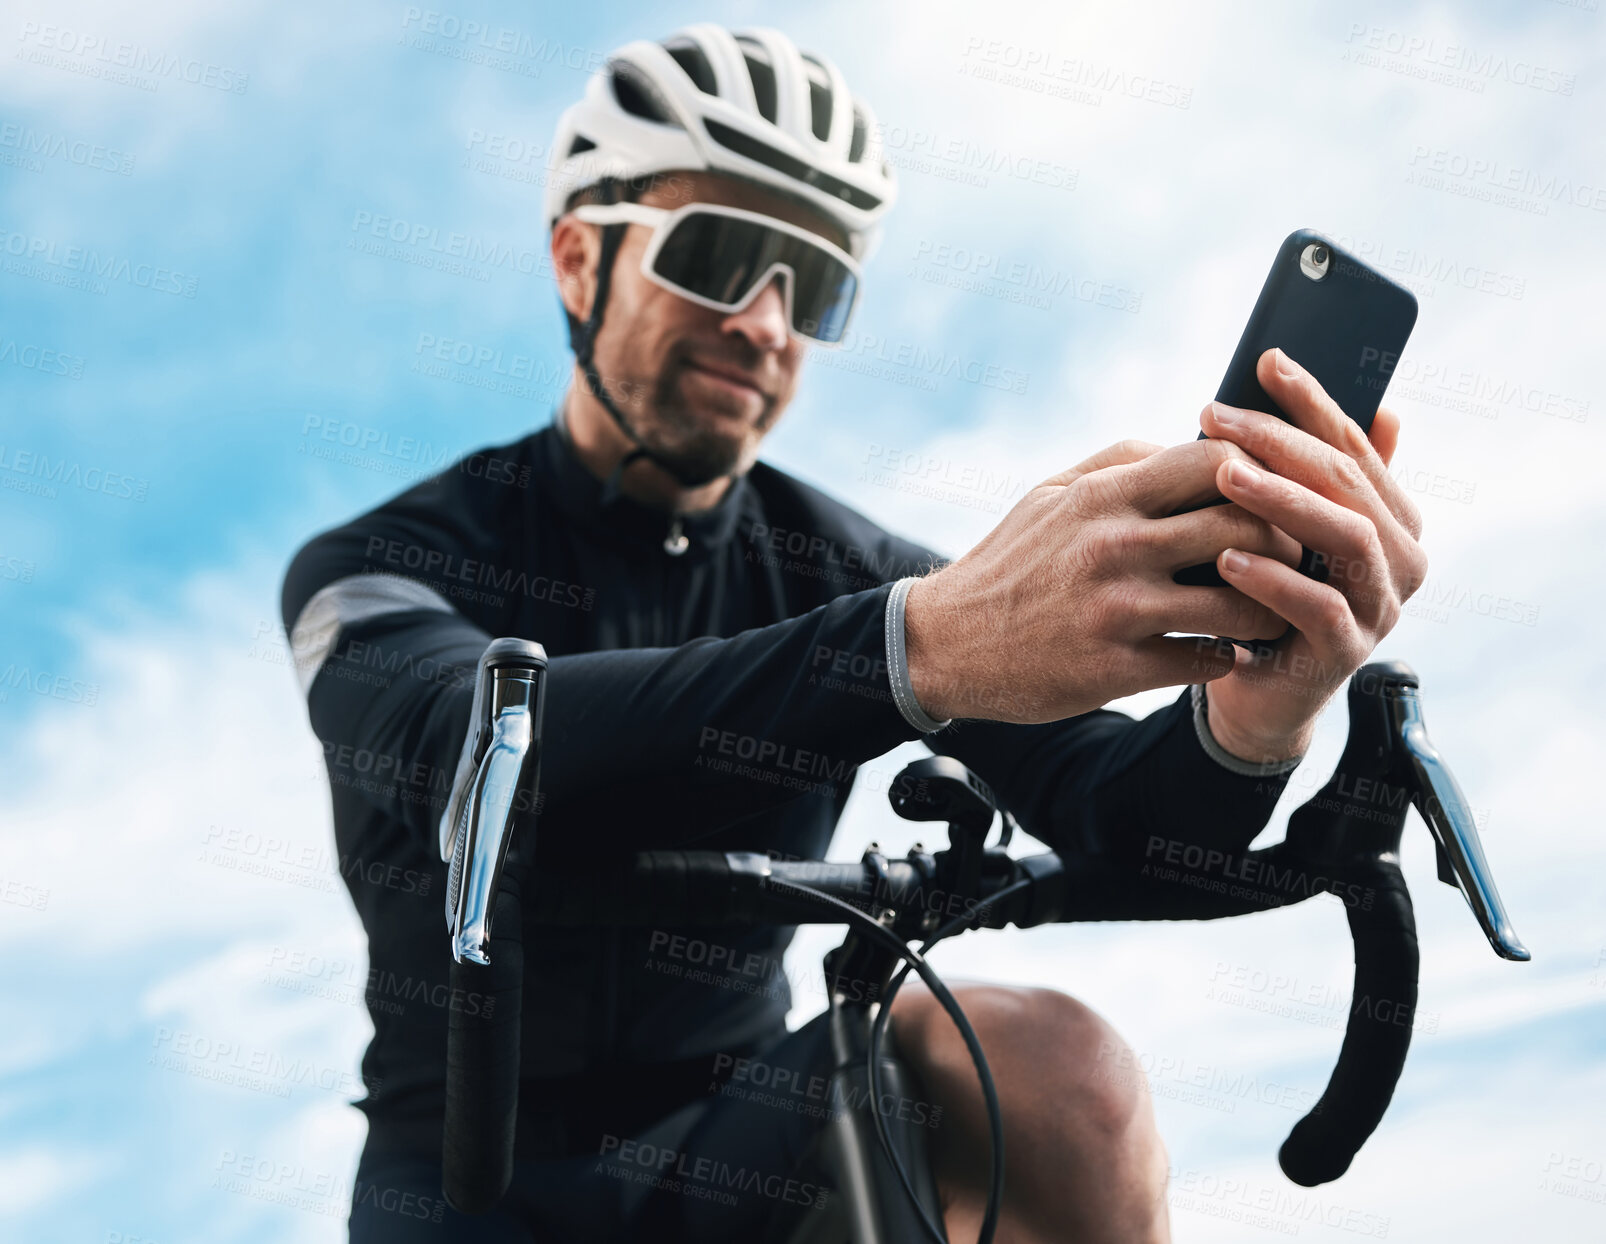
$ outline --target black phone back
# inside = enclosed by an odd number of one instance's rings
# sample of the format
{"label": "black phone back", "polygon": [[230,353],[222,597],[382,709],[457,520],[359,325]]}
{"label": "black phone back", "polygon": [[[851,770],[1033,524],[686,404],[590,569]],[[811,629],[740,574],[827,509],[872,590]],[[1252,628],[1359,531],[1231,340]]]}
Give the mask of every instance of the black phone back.
{"label": "black phone back", "polygon": [[[1269,398],[1256,378],[1256,363],[1264,351],[1277,346],[1308,371],[1347,414],[1368,431],[1418,314],[1415,295],[1313,230],[1297,230],[1283,242],[1215,397],[1222,403],[1286,417]],[[1325,274],[1315,280],[1302,268],[1302,259],[1308,247],[1325,248],[1329,255]]]}
{"label": "black phone back", "polygon": [[[1303,229],[1290,234],[1282,243],[1214,399],[1228,405],[1260,411],[1287,419],[1257,381],[1256,365],[1262,353],[1276,346],[1308,371],[1348,416],[1368,431],[1417,317],[1417,300],[1411,292],[1313,230]],[[1182,585],[1224,586],[1213,563],[1177,571],[1172,579]],[[1308,268],[1323,249],[1328,254],[1325,270],[1317,279]],[[1301,567],[1309,574],[1314,561],[1308,549]]]}

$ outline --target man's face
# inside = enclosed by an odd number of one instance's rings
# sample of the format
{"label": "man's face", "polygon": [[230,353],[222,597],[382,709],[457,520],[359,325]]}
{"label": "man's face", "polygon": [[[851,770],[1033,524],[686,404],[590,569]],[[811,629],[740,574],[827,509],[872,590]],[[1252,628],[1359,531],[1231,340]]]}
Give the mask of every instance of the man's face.
{"label": "man's face", "polygon": [[[645,226],[629,224],[614,262],[602,327],[595,344],[594,360],[605,387],[638,435],[655,454],[676,464],[685,483],[705,482],[751,467],[763,436],[774,426],[794,394],[805,346],[789,332],[780,274],[740,312],[728,313],[701,306],[648,280],[641,272],[641,258],[653,231]],[[703,171],[661,174],[638,201],[671,210],[691,200],[726,205],[764,213],[813,230],[845,250],[847,238],[821,214],[750,183]]]}

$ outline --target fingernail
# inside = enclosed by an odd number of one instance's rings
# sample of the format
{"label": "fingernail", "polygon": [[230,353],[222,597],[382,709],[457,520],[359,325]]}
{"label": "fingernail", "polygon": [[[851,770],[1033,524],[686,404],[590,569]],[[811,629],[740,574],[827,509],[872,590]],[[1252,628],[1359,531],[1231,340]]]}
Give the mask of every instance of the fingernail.
{"label": "fingernail", "polygon": [[1223,426],[1231,426],[1240,421],[1240,410],[1213,401],[1211,407],[1212,416],[1217,423]]}
{"label": "fingernail", "polygon": [[1278,374],[1286,378],[1290,378],[1296,375],[1298,371],[1297,365],[1279,348],[1274,348],[1274,365]]}
{"label": "fingernail", "polygon": [[1228,463],[1227,473],[1229,482],[1236,486],[1243,488],[1252,488],[1261,481],[1261,473],[1239,460],[1233,460]]}
{"label": "fingernail", "polygon": [[1247,555],[1235,549],[1230,548],[1223,551],[1221,557],[1223,568],[1229,572],[1241,573],[1247,570],[1250,564]]}

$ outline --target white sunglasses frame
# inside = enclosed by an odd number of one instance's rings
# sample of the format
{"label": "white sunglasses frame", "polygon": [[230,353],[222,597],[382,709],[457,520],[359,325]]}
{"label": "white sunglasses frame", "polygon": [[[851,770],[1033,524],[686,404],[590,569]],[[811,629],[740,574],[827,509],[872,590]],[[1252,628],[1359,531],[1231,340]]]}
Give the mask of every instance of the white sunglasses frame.
{"label": "white sunglasses frame", "polygon": [[730,314],[740,313],[768,288],[776,273],[782,273],[786,321],[789,334],[815,348],[840,349],[844,340],[828,341],[797,332],[793,319],[793,285],[797,276],[791,265],[777,261],[753,281],[747,293],[735,304],[723,303],[689,291],[656,274],[652,266],[674,224],[692,214],[708,214],[755,222],[809,243],[844,265],[856,278],[853,299],[843,320],[843,339],[858,302],[864,274],[854,257],[813,231],[769,215],[719,204],[692,202],[671,210],[632,202],[610,204],[587,204],[575,208],[569,213],[582,222],[603,225],[621,223],[639,224],[654,229],[639,266],[644,277],[658,286],[699,305]]}

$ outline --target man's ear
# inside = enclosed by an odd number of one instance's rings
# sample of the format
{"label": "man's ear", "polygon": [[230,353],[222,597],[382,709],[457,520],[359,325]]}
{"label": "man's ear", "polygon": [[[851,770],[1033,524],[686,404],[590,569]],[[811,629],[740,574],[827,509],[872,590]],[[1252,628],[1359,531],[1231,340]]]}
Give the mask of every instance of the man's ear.
{"label": "man's ear", "polygon": [[595,294],[597,269],[600,252],[600,232],[566,214],[555,223],[550,242],[554,273],[561,299],[568,312],[583,323],[588,319]]}

